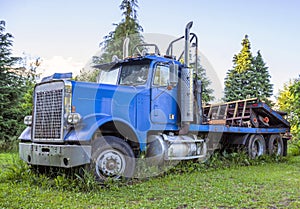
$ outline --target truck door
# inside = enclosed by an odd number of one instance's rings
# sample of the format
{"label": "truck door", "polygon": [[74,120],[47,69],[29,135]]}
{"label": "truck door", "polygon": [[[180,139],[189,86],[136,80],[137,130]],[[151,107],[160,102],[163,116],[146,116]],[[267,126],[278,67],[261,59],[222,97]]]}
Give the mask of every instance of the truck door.
{"label": "truck door", "polygon": [[158,124],[166,124],[172,125],[177,123],[177,86],[173,87],[169,86],[169,66],[164,64],[157,64],[155,68],[152,84],[151,93],[151,122]]}

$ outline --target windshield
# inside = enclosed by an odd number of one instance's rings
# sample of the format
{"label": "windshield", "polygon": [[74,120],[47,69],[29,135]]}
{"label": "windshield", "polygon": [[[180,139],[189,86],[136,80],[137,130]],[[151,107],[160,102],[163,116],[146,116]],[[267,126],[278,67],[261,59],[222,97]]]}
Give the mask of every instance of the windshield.
{"label": "windshield", "polygon": [[98,77],[98,83],[116,85],[118,84],[123,85],[134,85],[132,86],[138,85],[142,85],[146,83],[148,75],[149,68],[149,64],[136,64],[134,65],[125,65],[113,68],[109,71],[105,70],[101,70]]}
{"label": "windshield", "polygon": [[109,71],[107,71],[101,70],[98,77],[97,81],[98,83],[107,84],[116,85],[118,80],[118,76],[120,68],[115,68]]}
{"label": "windshield", "polygon": [[127,65],[123,66],[121,71],[119,84],[122,85],[141,85],[146,83],[148,74],[149,66],[150,65],[141,64],[139,65]]}

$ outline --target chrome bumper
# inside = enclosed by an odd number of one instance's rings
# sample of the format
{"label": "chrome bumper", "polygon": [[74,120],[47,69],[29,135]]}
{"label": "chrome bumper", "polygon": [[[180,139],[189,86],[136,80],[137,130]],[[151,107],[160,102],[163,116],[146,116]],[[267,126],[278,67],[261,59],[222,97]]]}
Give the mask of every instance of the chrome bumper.
{"label": "chrome bumper", "polygon": [[58,145],[26,143],[19,143],[19,152],[20,158],[29,164],[34,165],[38,165],[49,166],[69,168],[78,166],[90,163],[91,155],[91,146],[71,145]]}

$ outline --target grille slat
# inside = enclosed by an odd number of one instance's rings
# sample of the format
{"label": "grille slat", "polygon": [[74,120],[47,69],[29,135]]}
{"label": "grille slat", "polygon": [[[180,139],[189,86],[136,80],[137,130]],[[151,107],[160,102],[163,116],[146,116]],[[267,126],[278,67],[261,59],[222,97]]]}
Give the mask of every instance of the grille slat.
{"label": "grille slat", "polygon": [[56,86],[53,90],[53,85],[49,84],[43,84],[45,85],[49,85],[49,91],[46,86],[41,87],[40,86],[41,90],[35,92],[35,105],[34,128],[34,139],[38,140],[42,140],[61,139],[62,135],[62,128],[63,124],[62,120],[63,110],[63,90],[60,85]]}

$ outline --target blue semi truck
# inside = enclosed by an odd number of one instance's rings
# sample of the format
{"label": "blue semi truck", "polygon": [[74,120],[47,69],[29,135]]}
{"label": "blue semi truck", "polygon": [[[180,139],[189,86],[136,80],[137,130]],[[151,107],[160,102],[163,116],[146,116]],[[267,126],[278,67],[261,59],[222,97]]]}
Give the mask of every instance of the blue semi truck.
{"label": "blue semi truck", "polygon": [[[127,58],[128,51],[124,50],[125,58],[121,60],[117,59],[110,63],[94,65],[99,70],[98,83],[73,81],[68,74],[55,74],[34,86],[33,114],[25,117],[24,122],[27,127],[20,136],[19,151],[21,159],[33,166],[71,168],[75,167],[88,166],[98,180],[104,180],[108,177],[113,178],[130,177],[134,175],[137,159],[142,157],[148,159],[151,164],[160,165],[167,161],[190,160],[206,160],[213,151],[229,148],[243,147],[252,158],[265,154],[286,155],[287,151],[287,143],[290,126],[285,118],[285,113],[272,110],[269,106],[257,99],[248,99],[232,102],[209,105],[202,105],[202,88],[201,81],[197,79],[197,62],[193,70],[189,63],[192,46],[197,54],[198,44],[197,36],[190,32],[192,21],[185,27],[185,35],[171,42],[165,55],[161,55],[157,46],[153,44],[144,44],[137,47],[138,55]],[[184,40],[184,49],[178,60],[173,54],[173,44],[180,40]],[[139,47],[154,46],[155,53],[140,53]]]}

